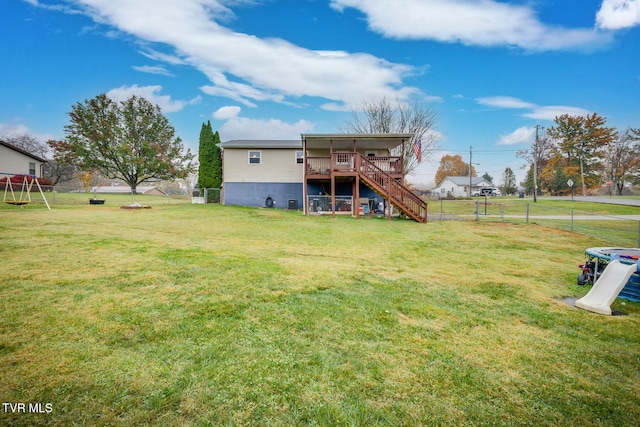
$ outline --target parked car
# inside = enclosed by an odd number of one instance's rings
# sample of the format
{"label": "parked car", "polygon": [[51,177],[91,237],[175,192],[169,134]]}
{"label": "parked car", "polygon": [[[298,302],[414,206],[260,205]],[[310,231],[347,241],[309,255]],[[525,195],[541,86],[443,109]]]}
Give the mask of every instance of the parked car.
{"label": "parked car", "polygon": [[473,197],[486,196],[490,196],[495,195],[493,191],[498,189],[496,189],[488,187],[484,187],[480,189],[473,192],[472,192],[471,196]]}
{"label": "parked car", "polygon": [[491,195],[494,196],[502,196],[502,195],[501,191],[497,188],[492,188],[492,192]]}

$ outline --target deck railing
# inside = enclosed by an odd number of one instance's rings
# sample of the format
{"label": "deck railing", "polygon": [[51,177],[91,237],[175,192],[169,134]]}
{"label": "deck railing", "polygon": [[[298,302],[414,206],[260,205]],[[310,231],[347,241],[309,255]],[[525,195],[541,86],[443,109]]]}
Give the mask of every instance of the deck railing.
{"label": "deck railing", "polygon": [[[357,156],[362,156],[358,153],[350,152],[337,152],[330,156],[308,156],[306,172],[309,175],[330,175],[331,171],[342,172],[356,172],[356,160]],[[383,171],[390,174],[403,174],[402,157],[392,156],[374,156],[365,158]]]}
{"label": "deck railing", "polygon": [[[332,172],[351,174],[358,174],[369,186],[396,206],[407,215],[420,222],[427,222],[427,204],[408,188],[394,178],[393,174],[402,174],[402,158],[393,156],[377,157],[366,157],[356,152],[338,152],[328,156],[307,156],[306,175],[321,175],[330,176]],[[314,202],[318,199],[314,206],[319,206],[321,210],[331,210],[331,203],[315,197]],[[312,204],[312,195],[308,201],[310,207]],[[347,206],[342,202],[340,202],[342,207]],[[352,212],[351,203],[348,210]],[[336,210],[339,211],[340,206],[336,206]]]}
{"label": "deck railing", "polygon": [[331,170],[331,156],[321,157],[313,156],[315,157],[307,157],[306,174],[317,175],[329,175]]}
{"label": "deck railing", "polygon": [[427,218],[427,203],[421,199],[408,188],[401,183],[392,178],[390,175],[363,156],[357,158],[358,169],[361,177],[377,190],[382,195],[386,195],[389,201],[396,205],[399,209],[419,222],[426,222]]}

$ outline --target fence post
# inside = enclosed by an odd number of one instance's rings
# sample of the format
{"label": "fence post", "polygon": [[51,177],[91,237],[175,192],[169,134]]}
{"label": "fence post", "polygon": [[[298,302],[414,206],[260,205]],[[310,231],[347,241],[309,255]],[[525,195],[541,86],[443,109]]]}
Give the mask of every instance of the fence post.
{"label": "fence post", "polygon": [[501,221],[502,223],[504,220],[504,204],[500,204]]}
{"label": "fence post", "polygon": [[574,230],[574,212],[575,211],[571,210],[571,214],[570,231],[573,232]]}
{"label": "fence post", "polygon": [[440,220],[443,220],[443,201],[441,197],[440,200]]}
{"label": "fence post", "polygon": [[526,206],[526,223],[530,222],[529,221],[529,204],[527,201]]}
{"label": "fence post", "polygon": [[476,221],[479,221],[479,203],[476,199],[475,205],[476,203]]}

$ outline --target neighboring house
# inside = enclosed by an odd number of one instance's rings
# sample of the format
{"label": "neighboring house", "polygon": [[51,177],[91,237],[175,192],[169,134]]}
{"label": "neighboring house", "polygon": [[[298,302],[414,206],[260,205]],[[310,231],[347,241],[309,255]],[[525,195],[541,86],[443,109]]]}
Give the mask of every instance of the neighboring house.
{"label": "neighboring house", "polygon": [[14,146],[4,141],[0,140],[0,178],[8,176],[19,175],[30,175],[38,178],[42,176],[42,169],[47,160],[35,155],[34,155],[20,148]]}
{"label": "neighboring house", "polygon": [[[426,221],[426,204],[402,183],[404,176],[402,156],[391,156],[389,152],[411,141],[413,134],[302,134],[301,141],[291,140],[278,141],[262,140],[234,140],[221,143],[223,151],[223,203],[237,205],[304,209],[305,214],[351,214],[359,217],[360,212],[368,212],[378,208],[382,201],[386,207],[389,202],[405,214],[419,221]],[[390,215],[391,209],[385,211]]]}
{"label": "neighboring house", "polygon": [[493,187],[493,185],[480,177],[471,177],[471,191],[469,191],[470,178],[467,176],[448,176],[443,179],[433,191],[434,194],[439,195],[440,198],[455,197],[468,197],[475,191],[483,187]]}
{"label": "neighboring house", "polygon": [[[91,188],[90,192],[100,194],[131,194],[131,187],[120,185],[116,186],[95,186]],[[155,186],[136,186],[136,194],[155,195],[167,195],[167,193],[161,189]]]}

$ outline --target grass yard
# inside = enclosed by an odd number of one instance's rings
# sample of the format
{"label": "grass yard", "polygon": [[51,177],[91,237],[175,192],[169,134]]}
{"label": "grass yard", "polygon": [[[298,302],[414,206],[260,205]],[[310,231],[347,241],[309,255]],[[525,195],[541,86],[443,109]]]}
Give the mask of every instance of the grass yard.
{"label": "grass yard", "polygon": [[556,299],[583,296],[589,289],[575,285],[585,247],[608,245],[605,241],[530,224],[443,221],[424,224],[400,220],[305,217],[300,212],[205,205],[153,203],[153,209],[129,211],[108,202],[103,206],[80,205],[47,211],[45,207],[0,208],[0,326],[1,402],[42,403],[43,413],[0,412],[0,425],[283,425],[406,426],[423,425],[635,425],[640,417],[640,304],[617,299],[613,308],[624,315],[607,317],[572,308]]}

